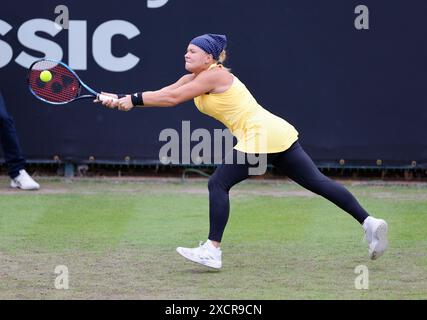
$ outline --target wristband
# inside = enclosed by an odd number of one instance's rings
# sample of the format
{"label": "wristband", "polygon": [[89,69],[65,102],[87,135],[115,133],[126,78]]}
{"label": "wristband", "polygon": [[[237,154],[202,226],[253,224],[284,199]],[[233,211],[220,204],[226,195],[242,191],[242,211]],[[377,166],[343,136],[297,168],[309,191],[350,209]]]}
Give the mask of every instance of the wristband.
{"label": "wristband", "polygon": [[131,95],[131,98],[133,106],[143,106],[144,104],[142,96],[142,92],[138,93],[135,93]]}

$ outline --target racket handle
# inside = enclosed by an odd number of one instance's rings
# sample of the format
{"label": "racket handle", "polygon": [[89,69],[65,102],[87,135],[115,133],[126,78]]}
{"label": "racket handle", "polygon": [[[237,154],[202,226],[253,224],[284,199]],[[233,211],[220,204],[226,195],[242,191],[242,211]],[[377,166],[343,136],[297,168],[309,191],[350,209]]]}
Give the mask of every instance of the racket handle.
{"label": "racket handle", "polygon": [[106,101],[107,100],[112,100],[114,104],[115,103],[120,99],[118,99],[114,98],[110,96],[102,94],[98,94],[97,97],[98,100],[102,102]]}

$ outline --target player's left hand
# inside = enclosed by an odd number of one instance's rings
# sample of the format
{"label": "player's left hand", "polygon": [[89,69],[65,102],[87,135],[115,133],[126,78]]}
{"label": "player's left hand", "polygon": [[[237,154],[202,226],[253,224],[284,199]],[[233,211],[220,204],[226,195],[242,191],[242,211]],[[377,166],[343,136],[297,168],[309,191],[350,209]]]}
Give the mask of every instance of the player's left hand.
{"label": "player's left hand", "polygon": [[118,109],[122,111],[129,111],[134,107],[132,101],[131,97],[130,95],[126,95],[126,96],[118,100]]}

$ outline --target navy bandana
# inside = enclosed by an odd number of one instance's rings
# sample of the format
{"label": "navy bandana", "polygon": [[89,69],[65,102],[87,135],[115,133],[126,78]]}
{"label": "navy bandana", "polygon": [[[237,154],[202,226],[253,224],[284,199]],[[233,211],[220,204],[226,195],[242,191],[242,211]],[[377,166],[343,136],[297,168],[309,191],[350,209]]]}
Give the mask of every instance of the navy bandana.
{"label": "navy bandana", "polygon": [[212,55],[214,59],[214,60],[218,60],[221,53],[225,48],[227,44],[227,39],[225,35],[213,34],[207,34],[196,37],[192,40],[191,40],[190,44],[196,45],[207,53]]}

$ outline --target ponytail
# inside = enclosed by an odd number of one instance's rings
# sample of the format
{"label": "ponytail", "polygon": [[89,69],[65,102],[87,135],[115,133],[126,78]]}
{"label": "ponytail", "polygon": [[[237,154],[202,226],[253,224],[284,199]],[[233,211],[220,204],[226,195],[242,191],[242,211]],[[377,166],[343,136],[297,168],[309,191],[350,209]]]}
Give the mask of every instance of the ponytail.
{"label": "ponytail", "polygon": [[219,58],[218,59],[218,63],[223,64],[227,57],[226,51],[224,49],[220,54]]}

